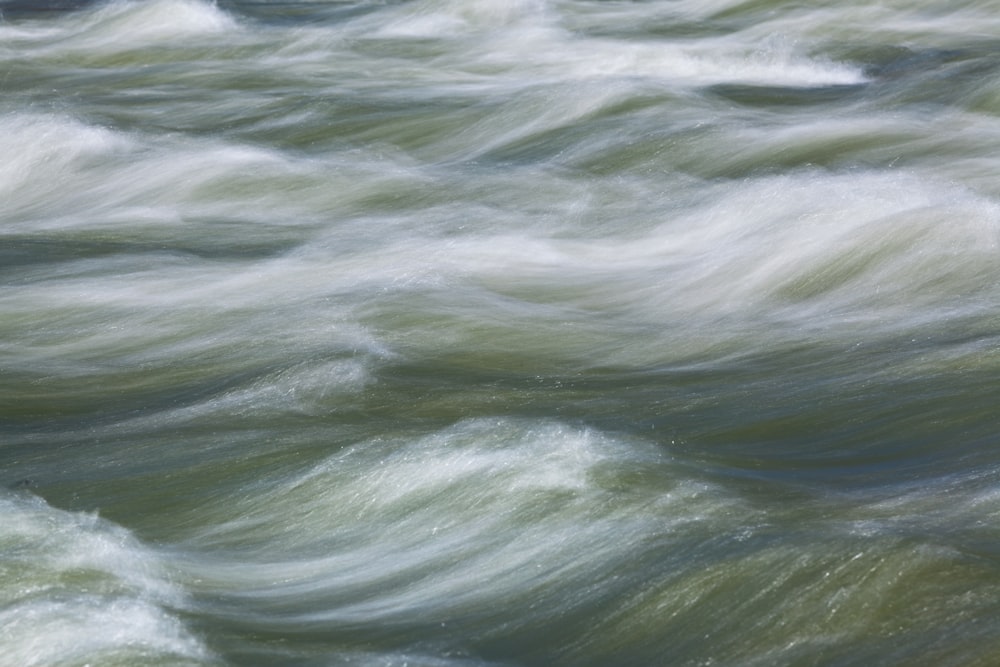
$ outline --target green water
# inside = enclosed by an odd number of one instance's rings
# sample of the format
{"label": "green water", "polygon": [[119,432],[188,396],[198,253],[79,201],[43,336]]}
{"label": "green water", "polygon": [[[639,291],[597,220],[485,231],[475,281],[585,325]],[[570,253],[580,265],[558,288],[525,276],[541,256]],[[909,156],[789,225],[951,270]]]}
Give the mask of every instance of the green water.
{"label": "green water", "polygon": [[135,0],[123,2],[0,0],[0,610],[0,666],[168,665],[297,666],[996,665],[1000,660],[1000,487],[995,386],[1000,363],[1000,190],[995,177],[1000,151],[1000,7],[994,1],[789,3],[758,1],[413,0],[405,2]]}

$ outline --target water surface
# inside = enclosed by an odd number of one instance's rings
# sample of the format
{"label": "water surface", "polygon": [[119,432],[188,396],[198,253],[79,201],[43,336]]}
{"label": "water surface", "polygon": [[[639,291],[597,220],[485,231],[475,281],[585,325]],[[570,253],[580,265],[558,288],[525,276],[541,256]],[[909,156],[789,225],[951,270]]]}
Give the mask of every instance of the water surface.
{"label": "water surface", "polygon": [[0,0],[0,634],[2,666],[182,666],[993,665],[1000,662],[1000,482],[995,386],[1000,364],[1000,4],[991,0],[866,2],[509,0],[310,1],[250,0]]}

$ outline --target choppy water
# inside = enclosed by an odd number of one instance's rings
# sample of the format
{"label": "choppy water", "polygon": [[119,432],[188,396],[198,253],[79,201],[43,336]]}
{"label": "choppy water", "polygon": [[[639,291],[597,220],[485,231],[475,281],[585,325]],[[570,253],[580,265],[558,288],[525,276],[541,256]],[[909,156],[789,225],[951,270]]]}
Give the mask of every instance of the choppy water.
{"label": "choppy water", "polygon": [[343,665],[443,667],[565,665],[1000,665],[1000,458],[997,409],[1000,336],[1000,2],[704,0],[118,1],[0,0],[0,666]]}

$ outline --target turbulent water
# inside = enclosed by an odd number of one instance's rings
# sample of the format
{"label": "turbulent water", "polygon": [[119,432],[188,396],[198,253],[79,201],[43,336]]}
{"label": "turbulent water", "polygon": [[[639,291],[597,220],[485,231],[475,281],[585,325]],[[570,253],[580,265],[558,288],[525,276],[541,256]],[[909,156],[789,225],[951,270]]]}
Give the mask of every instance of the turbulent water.
{"label": "turbulent water", "polygon": [[1000,1],[562,0],[0,0],[0,666],[565,666],[1000,665],[1000,28]]}

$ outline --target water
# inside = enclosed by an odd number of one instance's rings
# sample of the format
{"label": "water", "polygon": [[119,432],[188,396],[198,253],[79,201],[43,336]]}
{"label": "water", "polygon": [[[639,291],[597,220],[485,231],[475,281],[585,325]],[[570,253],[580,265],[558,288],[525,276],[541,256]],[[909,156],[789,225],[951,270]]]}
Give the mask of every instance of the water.
{"label": "water", "polygon": [[1000,351],[1000,2],[869,2],[506,0],[313,1],[247,0],[0,0],[0,666],[167,665],[203,666],[992,665],[1000,663],[1000,475],[996,407]]}

